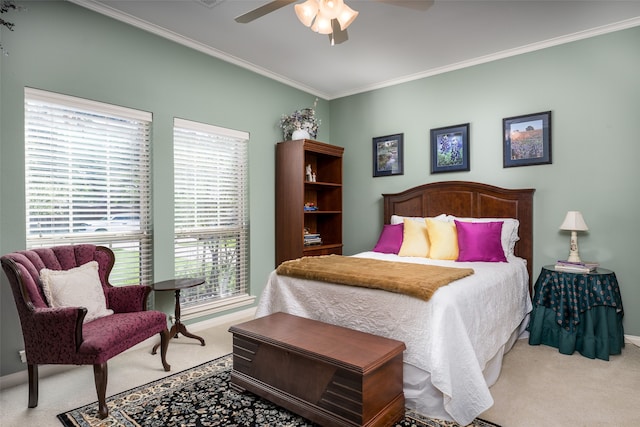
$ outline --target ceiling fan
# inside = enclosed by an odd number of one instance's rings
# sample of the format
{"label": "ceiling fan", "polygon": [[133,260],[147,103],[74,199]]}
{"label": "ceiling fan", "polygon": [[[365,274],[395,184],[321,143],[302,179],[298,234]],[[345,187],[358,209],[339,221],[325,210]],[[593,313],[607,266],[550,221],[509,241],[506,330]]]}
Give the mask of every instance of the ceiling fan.
{"label": "ceiling fan", "polygon": [[[348,40],[347,27],[358,17],[358,12],[352,9],[342,0],[307,0],[302,3],[295,5],[295,11],[298,18],[305,26],[310,27],[312,31],[329,35],[331,45],[343,43]],[[264,5],[235,18],[237,23],[248,23],[299,0],[274,0]],[[375,1],[418,10],[426,10],[433,4],[434,0],[375,0]]]}

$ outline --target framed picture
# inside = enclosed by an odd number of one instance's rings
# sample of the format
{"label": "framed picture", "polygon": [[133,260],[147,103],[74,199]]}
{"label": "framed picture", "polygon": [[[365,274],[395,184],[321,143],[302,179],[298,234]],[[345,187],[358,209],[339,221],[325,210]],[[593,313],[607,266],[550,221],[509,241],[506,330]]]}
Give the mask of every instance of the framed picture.
{"label": "framed picture", "polygon": [[506,118],[503,119],[503,168],[511,167],[546,164],[552,164],[551,149],[551,111]]}
{"label": "framed picture", "polygon": [[469,142],[469,123],[458,125],[431,129],[430,133],[431,147],[431,174],[436,173],[458,171],[470,171]]}
{"label": "framed picture", "polygon": [[399,175],[403,175],[403,133],[373,138],[373,177]]}

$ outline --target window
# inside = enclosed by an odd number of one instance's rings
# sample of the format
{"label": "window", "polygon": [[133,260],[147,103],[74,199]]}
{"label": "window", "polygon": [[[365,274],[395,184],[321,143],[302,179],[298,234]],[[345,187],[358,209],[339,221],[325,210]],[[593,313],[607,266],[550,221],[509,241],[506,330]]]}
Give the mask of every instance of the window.
{"label": "window", "polygon": [[246,297],[248,292],[248,137],[247,133],[175,118],[174,122],[175,272],[176,277],[205,277],[205,284],[184,290],[181,294],[183,308],[201,307],[235,297]]}
{"label": "window", "polygon": [[27,248],[44,247],[65,244],[89,243],[111,247],[116,256],[115,267],[110,276],[113,285],[151,284],[152,270],[150,200],[150,126],[152,117],[150,113],[29,88],[25,88],[26,215]]}

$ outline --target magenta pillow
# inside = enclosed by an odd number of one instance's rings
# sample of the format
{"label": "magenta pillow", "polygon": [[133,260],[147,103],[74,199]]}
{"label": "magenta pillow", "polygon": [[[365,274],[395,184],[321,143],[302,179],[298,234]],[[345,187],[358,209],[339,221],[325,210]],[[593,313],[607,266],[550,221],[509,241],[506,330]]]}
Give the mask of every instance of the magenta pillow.
{"label": "magenta pillow", "polygon": [[403,241],[404,223],[398,224],[386,224],[384,225],[378,241],[373,250],[374,252],[398,254]]}
{"label": "magenta pillow", "polygon": [[455,220],[458,239],[459,253],[457,261],[475,261],[498,262],[507,262],[501,242],[501,234],[503,222],[481,222],[483,223],[462,222]]}

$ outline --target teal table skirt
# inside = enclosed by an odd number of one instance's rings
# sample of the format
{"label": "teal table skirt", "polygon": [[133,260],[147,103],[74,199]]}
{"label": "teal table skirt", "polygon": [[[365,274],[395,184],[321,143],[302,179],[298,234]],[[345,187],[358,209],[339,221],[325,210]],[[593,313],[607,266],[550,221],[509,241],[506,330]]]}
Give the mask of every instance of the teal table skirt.
{"label": "teal table skirt", "polygon": [[596,358],[608,361],[610,355],[619,355],[624,344],[624,333],[622,323],[622,313],[617,311],[615,307],[601,306],[596,306],[579,314],[579,321],[572,332],[562,327],[557,323],[555,311],[540,305],[534,308],[531,314],[528,330],[530,334],[529,344],[534,345],[542,344],[558,348],[560,353],[570,355],[577,351],[584,356],[592,359]]}

